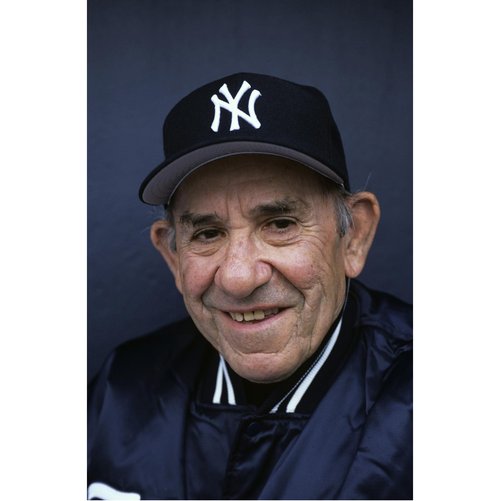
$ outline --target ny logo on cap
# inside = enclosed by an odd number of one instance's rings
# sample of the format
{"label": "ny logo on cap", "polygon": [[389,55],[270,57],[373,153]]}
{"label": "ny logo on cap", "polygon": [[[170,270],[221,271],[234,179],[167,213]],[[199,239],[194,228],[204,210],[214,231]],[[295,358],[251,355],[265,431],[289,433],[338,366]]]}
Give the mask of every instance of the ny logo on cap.
{"label": "ny logo on cap", "polygon": [[211,128],[216,133],[219,128],[221,107],[231,112],[231,120],[230,131],[236,130],[240,130],[239,121],[240,117],[257,129],[260,128],[261,124],[256,116],[254,107],[256,99],[262,94],[259,91],[254,89],[250,95],[248,103],[248,114],[240,110],[238,107],[240,100],[247,90],[251,88],[250,84],[245,80],[234,98],[230,93],[226,84],[223,84],[218,91],[228,100],[226,101],[221,100],[216,94],[212,95],[211,100],[214,105],[214,117]]}

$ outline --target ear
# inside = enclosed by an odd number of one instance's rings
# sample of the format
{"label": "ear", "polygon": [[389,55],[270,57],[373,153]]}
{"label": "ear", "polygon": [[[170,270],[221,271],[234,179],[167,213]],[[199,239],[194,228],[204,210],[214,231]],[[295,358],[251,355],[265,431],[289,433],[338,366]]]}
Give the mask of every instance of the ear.
{"label": "ear", "polygon": [[170,234],[173,230],[171,223],[165,220],[156,220],[151,227],[150,234],[151,240],[154,246],[162,256],[167,264],[174,278],[176,286],[180,293],[182,294],[182,282],[180,279],[180,269],[179,256],[174,247],[175,242],[171,242]]}
{"label": "ear", "polygon": [[380,207],[377,198],[373,193],[367,192],[360,192],[351,196],[350,203],[353,221],[353,225],[345,236],[344,259],[345,273],[347,277],[354,278],[360,274],[365,264],[368,253],[372,244],[380,217]]}

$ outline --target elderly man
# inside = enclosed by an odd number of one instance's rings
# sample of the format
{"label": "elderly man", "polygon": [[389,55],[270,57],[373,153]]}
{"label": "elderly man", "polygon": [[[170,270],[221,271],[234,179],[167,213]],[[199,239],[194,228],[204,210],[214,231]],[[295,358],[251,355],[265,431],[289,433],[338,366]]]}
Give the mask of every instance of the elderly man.
{"label": "elderly man", "polygon": [[388,295],[370,290],[353,279],[361,272],[376,231],[380,210],[376,197],[368,192],[349,193],[349,183],[341,139],[325,98],[318,90],[264,75],[236,74],[203,86],[180,101],[168,115],[164,125],[165,159],[142,183],[140,195],[143,202],[165,206],[166,217],[152,224],[151,241],[166,261],[191,318],[119,347],[107,361],[89,391],[89,499],[408,499],[412,498],[411,369],[411,307]]}

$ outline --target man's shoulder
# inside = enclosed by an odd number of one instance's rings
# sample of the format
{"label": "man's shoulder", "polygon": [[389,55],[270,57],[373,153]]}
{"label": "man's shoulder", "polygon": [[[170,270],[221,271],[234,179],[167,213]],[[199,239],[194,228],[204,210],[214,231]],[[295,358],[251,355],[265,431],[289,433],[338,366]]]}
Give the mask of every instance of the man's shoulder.
{"label": "man's shoulder", "polygon": [[[412,389],[412,306],[389,294],[370,289],[358,281],[351,281],[347,313],[350,317],[351,336],[353,340],[353,350],[342,372],[342,381],[347,381],[351,388],[357,385],[366,416],[371,414],[373,409],[381,407],[390,408],[390,412],[404,420],[411,419],[407,413],[411,401]],[[337,391],[333,387],[332,392]]]}
{"label": "man's shoulder", "polygon": [[140,381],[144,382],[151,378],[156,379],[160,378],[173,367],[178,367],[182,374],[182,367],[186,367],[185,360],[195,360],[202,357],[208,347],[207,343],[190,318],[186,318],[174,323],[163,326],[145,335],[127,341],[115,348],[105,363],[103,370],[108,373],[111,380],[125,384]]}
{"label": "man's shoulder", "polygon": [[171,356],[178,351],[184,349],[198,340],[200,335],[193,322],[189,316],[176,322],[164,325],[150,332],[127,341],[123,343],[116,348],[116,352],[122,356],[131,353],[137,356],[143,353],[149,356],[160,353],[166,348]]}
{"label": "man's shoulder", "polygon": [[368,329],[373,328],[384,332],[387,336],[397,338],[402,342],[406,341],[411,343],[413,331],[413,309],[412,305],[390,294],[369,288],[360,282],[354,280],[351,285],[351,291],[356,299],[359,308],[358,317],[358,323],[360,327]]}
{"label": "man's shoulder", "polygon": [[376,401],[384,396],[401,395],[411,399],[412,377],[412,339],[412,306],[387,293],[373,290],[358,282],[353,282],[351,291],[357,303],[358,314],[356,327],[361,337],[361,344],[363,348],[363,372],[368,383],[366,387],[366,407],[368,411]]}

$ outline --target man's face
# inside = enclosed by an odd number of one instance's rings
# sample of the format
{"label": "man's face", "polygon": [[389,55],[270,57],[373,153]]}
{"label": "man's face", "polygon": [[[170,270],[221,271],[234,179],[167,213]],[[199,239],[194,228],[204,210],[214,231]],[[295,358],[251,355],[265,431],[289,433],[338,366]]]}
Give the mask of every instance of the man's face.
{"label": "man's face", "polygon": [[270,156],[241,156],[223,159],[201,168],[185,180],[176,193],[173,209],[176,232],[176,247],[170,265],[187,308],[199,330],[240,376],[256,382],[276,382],[289,376],[317,349],[341,310],[345,294],[344,243],[339,234],[333,199],[320,187],[326,180],[304,167],[290,161]]}

